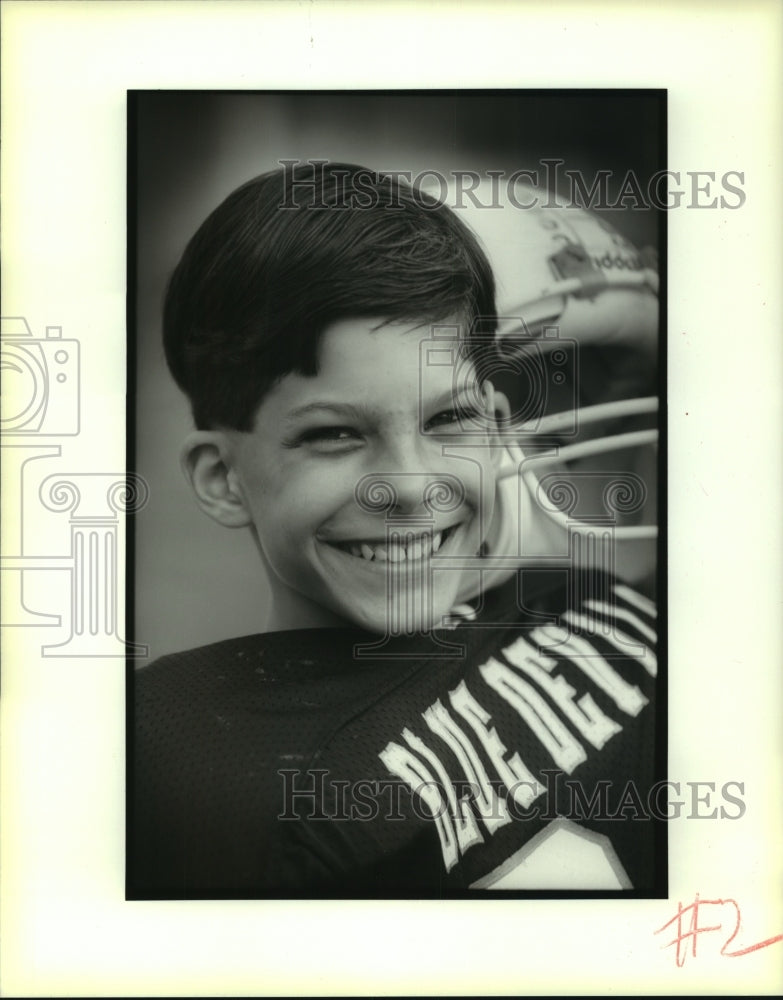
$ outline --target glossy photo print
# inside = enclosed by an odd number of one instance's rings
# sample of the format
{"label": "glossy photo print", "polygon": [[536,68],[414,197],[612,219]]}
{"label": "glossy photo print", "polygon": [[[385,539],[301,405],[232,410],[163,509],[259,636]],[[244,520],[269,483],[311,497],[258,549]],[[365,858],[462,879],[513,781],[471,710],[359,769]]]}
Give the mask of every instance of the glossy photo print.
{"label": "glossy photo print", "polygon": [[[667,893],[667,823],[673,807],[666,771],[665,357],[666,209],[703,193],[666,171],[666,92],[654,90],[296,92],[130,91],[128,97],[129,467],[147,496],[129,535],[128,582],[133,644],[127,675],[127,899],[317,898],[662,897]],[[741,196],[736,175],[714,180],[714,195],[729,203]]]}

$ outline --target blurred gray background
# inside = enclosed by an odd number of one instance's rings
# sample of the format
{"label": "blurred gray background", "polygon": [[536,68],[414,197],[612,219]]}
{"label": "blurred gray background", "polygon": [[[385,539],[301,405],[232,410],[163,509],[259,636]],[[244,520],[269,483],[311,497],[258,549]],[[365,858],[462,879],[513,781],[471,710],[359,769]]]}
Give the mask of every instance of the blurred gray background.
{"label": "blurred gray background", "polygon": [[[133,563],[134,621],[128,623],[133,639],[149,646],[150,657],[260,630],[267,594],[257,554],[248,532],[222,529],[199,511],[179,468],[179,447],[191,426],[187,404],[167,372],[161,342],[160,312],[166,283],[189,238],[210,211],[239,184],[278,165],[280,158],[345,160],[381,170],[425,171],[538,169],[543,157],[564,159],[563,169],[579,169],[590,179],[597,170],[611,170],[618,180],[630,169],[643,181],[662,166],[662,101],[648,92],[308,93],[134,92],[129,100],[129,228],[136,241],[128,293],[135,305],[136,327],[129,330],[131,467],[150,484],[150,503],[135,517]],[[608,211],[607,219],[637,246],[657,246],[658,216],[653,210]]]}

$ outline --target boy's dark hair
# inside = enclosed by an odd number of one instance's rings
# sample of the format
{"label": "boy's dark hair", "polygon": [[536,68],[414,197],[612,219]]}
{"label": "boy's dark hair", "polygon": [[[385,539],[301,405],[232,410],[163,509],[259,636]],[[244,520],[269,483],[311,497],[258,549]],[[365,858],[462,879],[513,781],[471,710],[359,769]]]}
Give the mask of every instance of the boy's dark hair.
{"label": "boy's dark hair", "polygon": [[196,427],[252,431],[255,414],[266,392],[286,373],[316,374],[320,336],[330,323],[346,318],[377,317],[389,321],[441,321],[458,316],[467,332],[466,349],[469,355],[490,341],[495,328],[495,287],[490,265],[475,236],[448,207],[419,189],[361,166],[313,161],[265,173],[240,187],[212,212],[192,238],[170,280],[165,299],[163,329],[166,358],[174,378],[190,400]]}

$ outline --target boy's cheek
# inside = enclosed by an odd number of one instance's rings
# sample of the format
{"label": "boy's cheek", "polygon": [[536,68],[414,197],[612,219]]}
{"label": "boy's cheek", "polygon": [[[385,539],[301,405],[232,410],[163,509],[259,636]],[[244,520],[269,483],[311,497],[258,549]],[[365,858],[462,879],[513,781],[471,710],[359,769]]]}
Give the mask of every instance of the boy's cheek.
{"label": "boy's cheek", "polygon": [[334,477],[329,475],[327,470],[315,470],[300,462],[291,463],[271,461],[262,468],[258,468],[245,478],[247,493],[261,505],[285,504],[284,511],[291,512],[306,509],[318,496],[323,498],[335,492]]}

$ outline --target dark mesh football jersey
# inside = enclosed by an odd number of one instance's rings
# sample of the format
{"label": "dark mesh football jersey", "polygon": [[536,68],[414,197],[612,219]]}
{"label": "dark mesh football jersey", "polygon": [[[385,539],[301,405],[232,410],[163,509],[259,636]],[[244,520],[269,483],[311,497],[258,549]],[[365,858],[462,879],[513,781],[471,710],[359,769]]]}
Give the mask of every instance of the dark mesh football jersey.
{"label": "dark mesh football jersey", "polygon": [[163,658],[135,671],[131,701],[128,897],[445,895],[487,890],[651,890],[657,884],[655,730],[655,610],[649,599],[602,574],[520,574],[464,611],[456,627],[416,636],[377,636],[352,628],[291,631],[242,637]]}

